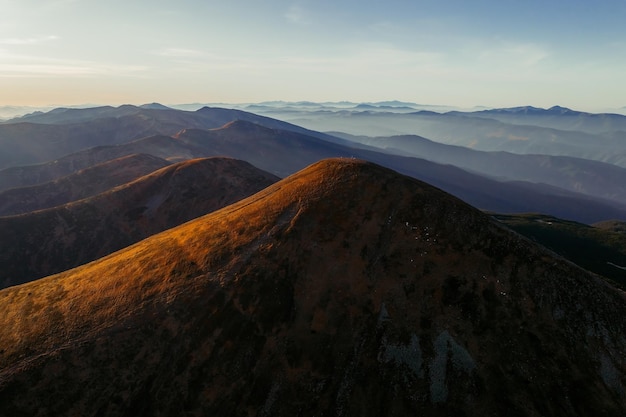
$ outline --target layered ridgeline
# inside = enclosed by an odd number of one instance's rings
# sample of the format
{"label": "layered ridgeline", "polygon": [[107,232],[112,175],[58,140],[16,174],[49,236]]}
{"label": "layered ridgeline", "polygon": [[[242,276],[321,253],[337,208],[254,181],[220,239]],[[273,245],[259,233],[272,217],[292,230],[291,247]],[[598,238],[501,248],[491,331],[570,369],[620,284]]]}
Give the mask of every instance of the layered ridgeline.
{"label": "layered ridgeline", "polygon": [[[371,161],[432,184],[460,198],[478,208],[504,213],[539,212],[587,223],[592,223],[609,219],[626,219],[626,206],[617,202],[597,198],[542,184],[519,181],[500,182],[453,166],[436,163],[419,158],[388,154],[367,149],[352,148],[304,134],[278,129],[272,129],[246,121],[236,121],[217,129],[207,130],[187,129],[180,132],[174,137],[187,147],[205,155],[226,155],[247,161],[258,167],[283,177],[323,158],[336,157],[355,157]],[[614,182],[613,192],[623,189],[622,182],[607,177],[605,184]],[[575,180],[580,184],[591,184],[585,180]]]}
{"label": "layered ridgeline", "polygon": [[626,115],[594,114],[568,111],[562,108],[526,112],[513,109],[498,109],[482,112],[452,112],[440,113],[432,111],[402,112],[375,112],[358,109],[334,111],[322,110],[311,111],[290,109],[286,112],[276,108],[270,112],[255,108],[255,112],[284,120],[311,129],[327,132],[342,132],[354,135],[376,136],[419,135],[441,143],[464,146],[477,150],[490,151],[505,151],[520,154],[536,154],[568,156],[596,160],[626,167]]}
{"label": "layered ridgeline", "polygon": [[335,134],[353,143],[374,147],[389,153],[422,158],[438,163],[451,164],[465,170],[502,181],[523,181],[543,184],[569,191],[626,204],[626,168],[603,162],[571,157],[533,154],[518,154],[507,152],[493,152],[479,151],[469,148],[434,142],[420,136],[408,135],[385,137],[358,137],[340,133]]}
{"label": "layered ridgeline", "polygon": [[49,208],[90,197],[148,174],[170,164],[167,160],[144,154],[132,154],[88,167],[63,177],[36,185],[14,188],[0,192],[0,216],[19,214]]}
{"label": "layered ridgeline", "polygon": [[[289,175],[320,159],[332,157],[355,157],[371,161],[435,185],[479,208],[502,213],[539,212],[588,224],[611,219],[626,220],[624,176],[626,169],[609,164],[581,159],[540,155],[515,155],[508,153],[490,153],[435,143],[416,136],[385,138],[357,138],[346,135],[341,139],[276,120],[241,111],[216,108],[205,108],[192,112],[169,109],[156,105],[146,107],[122,106],[118,108],[61,109],[0,124],[0,155],[9,155],[4,162],[0,161],[0,190],[40,184],[97,164],[131,154],[144,153],[173,162],[201,157],[226,156],[245,160],[260,168],[282,177]],[[620,142],[586,140],[582,142],[601,145],[612,154],[620,153]],[[395,114],[377,114],[375,120],[383,124],[389,116],[392,123],[396,123]],[[470,127],[463,126],[454,131],[459,135]],[[489,130],[478,135],[488,137],[493,133]],[[491,121],[479,118],[479,123]]]}
{"label": "layered ridgeline", "polygon": [[42,163],[61,158],[65,155],[97,146],[121,144],[153,135],[172,135],[183,129],[193,128],[206,129],[217,128],[238,119],[259,123],[271,128],[277,127],[284,129],[309,133],[321,137],[325,135],[283,122],[243,111],[219,108],[202,108],[194,112],[177,110],[161,106],[140,106],[125,105],[118,107],[105,106],[86,109],[71,109],[61,108],[45,113],[30,115],[0,123],[0,169]]}
{"label": "layered ridgeline", "polygon": [[40,277],[63,271],[104,256],[147,237],[223,207],[250,195],[277,181],[278,178],[243,161],[226,158],[205,158],[191,160],[170,165],[127,183],[91,197],[63,205],[19,215],[0,217],[0,288],[31,281]]}
{"label": "layered ridgeline", "polygon": [[479,211],[429,185],[369,163],[346,159],[321,161],[240,202],[150,238],[96,262],[30,283],[0,291],[0,415],[225,415],[292,416],[296,415],[361,416],[408,415],[614,416],[626,413],[625,399],[626,299],[615,288],[512,232]]}

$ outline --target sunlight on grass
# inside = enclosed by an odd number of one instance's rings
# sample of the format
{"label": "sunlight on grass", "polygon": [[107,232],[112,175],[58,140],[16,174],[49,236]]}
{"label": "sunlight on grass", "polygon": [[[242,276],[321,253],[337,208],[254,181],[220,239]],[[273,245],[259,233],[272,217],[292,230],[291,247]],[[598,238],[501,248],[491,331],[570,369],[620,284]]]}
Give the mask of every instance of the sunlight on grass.
{"label": "sunlight on grass", "polygon": [[[260,239],[279,223],[291,221],[297,210],[292,213],[289,208],[295,203],[319,198],[337,185],[333,179],[348,165],[345,160],[343,164],[319,163],[260,192],[237,203],[168,231],[161,233],[106,257],[80,267],[26,284],[0,291],[0,365],[9,363],[26,348],[43,352],[57,349],[106,329],[121,325],[132,325],[132,316],[151,308],[165,308],[168,302],[181,294],[199,290],[208,281],[230,279],[224,271],[246,257],[246,251],[255,250],[260,244],[253,241]],[[287,209],[289,216],[279,218]]]}

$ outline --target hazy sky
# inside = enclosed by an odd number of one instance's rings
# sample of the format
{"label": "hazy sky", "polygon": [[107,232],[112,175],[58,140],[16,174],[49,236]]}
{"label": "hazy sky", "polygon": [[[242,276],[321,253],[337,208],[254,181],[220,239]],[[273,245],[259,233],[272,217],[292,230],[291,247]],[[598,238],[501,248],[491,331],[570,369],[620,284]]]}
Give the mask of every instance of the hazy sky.
{"label": "hazy sky", "polygon": [[99,104],[145,103],[156,101],[166,104],[201,102],[254,102],[267,100],[356,101],[403,100],[426,104],[505,106],[532,105],[547,107],[557,104],[584,110],[626,107],[626,0],[589,1],[522,0],[379,0],[174,0],[0,0],[0,105]]}

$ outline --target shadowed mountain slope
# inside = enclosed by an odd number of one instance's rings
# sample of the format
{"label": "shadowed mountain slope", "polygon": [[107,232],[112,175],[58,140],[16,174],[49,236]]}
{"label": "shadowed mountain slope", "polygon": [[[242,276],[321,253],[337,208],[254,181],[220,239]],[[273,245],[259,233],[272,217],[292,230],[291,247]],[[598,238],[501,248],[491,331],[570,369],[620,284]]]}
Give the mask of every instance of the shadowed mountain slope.
{"label": "shadowed mountain slope", "polygon": [[539,214],[527,214],[509,215],[495,214],[494,216],[512,229],[529,238],[539,243],[586,269],[612,280],[622,289],[626,289],[626,235],[623,231],[624,223],[621,223],[622,231],[618,222],[605,222],[595,227]]}
{"label": "shadowed mountain slope", "polygon": [[245,121],[236,121],[218,129],[206,130],[188,129],[179,133],[176,138],[197,152],[209,155],[224,155],[248,161],[260,168],[280,176],[289,175],[321,159],[329,157],[355,157],[368,160],[437,186],[478,208],[504,213],[539,212],[587,223],[591,223],[608,219],[626,219],[626,208],[617,203],[571,192],[553,187],[525,182],[499,182],[461,169],[451,165],[445,165],[418,158],[395,155],[365,149],[351,148],[338,143],[332,143],[299,133],[269,128]]}
{"label": "shadowed mountain slope", "polygon": [[17,415],[148,416],[186,413],[192,415],[327,416],[466,415],[555,416],[624,415],[626,324],[618,318],[626,314],[625,296],[604,282],[512,232],[457,199],[423,183],[369,163],[345,159],[320,162],[236,204],[150,238],[103,259],[64,273],[0,291],[0,415]]}
{"label": "shadowed mountain slope", "polygon": [[193,112],[170,109],[143,107],[125,105],[118,107],[102,107],[86,109],[56,109],[50,112],[35,115],[0,123],[0,169],[11,167],[41,163],[60,158],[71,153],[97,146],[118,144],[153,135],[172,135],[184,128],[200,128],[205,129],[216,128],[234,120],[246,120],[273,128],[277,127],[319,137],[328,136],[318,132],[313,132],[298,126],[239,110],[205,107]]}
{"label": "shadowed mountain slope", "polygon": [[92,196],[114,187],[131,181],[171,164],[167,160],[144,154],[135,154],[108,161],[85,169],[53,181],[34,186],[10,189],[0,193],[0,216],[14,215],[52,207]]}
{"label": "shadowed mountain slope", "polygon": [[155,135],[122,144],[105,146],[97,146],[73,153],[52,161],[34,165],[16,166],[0,170],[0,190],[30,186],[40,184],[60,178],[101,163],[126,156],[140,153],[147,154],[174,162],[206,156],[205,153],[199,152],[168,136],[160,135]]}
{"label": "shadowed mountain slope", "polygon": [[[56,159],[79,150],[99,145],[121,143],[146,136],[160,133],[161,128],[138,116],[126,116],[118,118],[106,118],[80,123],[55,125],[26,123],[0,124],[0,168],[41,163]],[[174,133],[177,129],[173,129],[168,134]]]}
{"label": "shadowed mountain slope", "polygon": [[349,157],[353,155],[352,148],[329,142],[310,135],[286,130],[271,128],[243,120],[236,120],[216,129],[207,130],[191,129],[186,129],[178,133],[175,138],[187,145],[211,155],[225,155],[248,161],[252,164],[282,177],[292,174],[310,164],[325,158],[334,157]]}
{"label": "shadowed mountain slope", "polygon": [[171,165],[128,183],[92,197],[49,209],[14,216],[0,217],[0,288],[29,281],[74,267],[101,257],[157,233],[227,205],[252,194],[275,182],[279,178],[258,169],[243,161],[221,158],[207,158],[187,161]]}
{"label": "shadowed mountain slope", "polygon": [[336,133],[337,136],[362,144],[375,147],[390,153],[407,156],[413,156],[439,163],[451,164],[463,169],[503,181],[524,181],[547,184],[564,189],[626,204],[626,169],[615,165],[586,159],[561,156],[527,154],[525,155],[506,152],[488,152],[434,142],[419,136],[409,135],[386,137],[372,137],[354,136]]}
{"label": "shadowed mountain slope", "polygon": [[[37,166],[11,168],[0,172],[0,184],[31,181],[90,164],[94,161],[107,160],[134,153],[147,153],[173,161],[184,159],[211,156],[227,156],[247,161],[262,169],[282,177],[289,175],[321,159],[332,157],[356,157],[371,161],[433,184],[479,208],[499,212],[513,213],[520,212],[542,212],[562,218],[591,223],[608,219],[626,219],[626,208],[614,202],[531,183],[503,183],[468,172],[451,165],[444,165],[413,157],[405,157],[372,150],[350,147],[345,144],[294,131],[268,127],[244,120],[237,120],[219,128],[209,130],[195,129],[184,129],[173,138],[166,136],[154,136],[115,146],[97,147],[71,155],[54,162]],[[206,109],[211,114],[222,114],[220,109]]]}
{"label": "shadowed mountain slope", "polygon": [[[248,161],[253,164],[263,164],[267,170],[282,176],[286,176],[318,160],[334,156],[350,156],[350,148],[333,144],[321,139],[328,136],[271,119],[233,110],[207,108],[198,110],[213,123],[225,122],[216,126],[214,130],[183,129],[174,137],[159,135],[150,136],[118,145],[98,146],[73,153],[53,161],[36,165],[17,166],[0,170],[0,190],[38,184],[58,178],[99,163],[135,153],[146,153],[172,161],[178,161],[201,157],[227,155]],[[263,122],[264,126],[235,117],[243,117]],[[284,129],[276,129],[271,126],[279,126]]]}

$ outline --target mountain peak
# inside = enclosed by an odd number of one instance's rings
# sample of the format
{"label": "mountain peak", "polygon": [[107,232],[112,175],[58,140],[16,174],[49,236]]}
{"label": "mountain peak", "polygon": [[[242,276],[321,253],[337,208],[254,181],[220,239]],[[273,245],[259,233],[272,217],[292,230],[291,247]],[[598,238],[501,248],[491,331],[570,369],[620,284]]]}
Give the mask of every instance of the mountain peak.
{"label": "mountain peak", "polygon": [[[106,258],[42,280],[0,292],[0,380],[0,413],[32,415],[41,408],[64,414],[144,415],[173,414],[181,408],[198,415],[443,415],[621,415],[624,410],[624,321],[614,319],[626,315],[624,296],[591,275],[517,235],[474,208],[432,186],[368,162],[348,157],[318,162],[244,200],[150,238]],[[54,395],[62,385],[65,396]]]}
{"label": "mountain peak", "polygon": [[227,129],[240,129],[248,131],[253,130],[270,130],[268,128],[253,122],[241,119],[236,119],[214,130]]}
{"label": "mountain peak", "polygon": [[171,108],[166,106],[159,103],[153,102],[154,103],[150,103],[144,104],[140,106],[139,107],[143,109],[164,110],[171,110]]}
{"label": "mountain peak", "polygon": [[568,108],[556,105],[547,109],[547,112],[558,114],[578,113]]}

